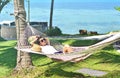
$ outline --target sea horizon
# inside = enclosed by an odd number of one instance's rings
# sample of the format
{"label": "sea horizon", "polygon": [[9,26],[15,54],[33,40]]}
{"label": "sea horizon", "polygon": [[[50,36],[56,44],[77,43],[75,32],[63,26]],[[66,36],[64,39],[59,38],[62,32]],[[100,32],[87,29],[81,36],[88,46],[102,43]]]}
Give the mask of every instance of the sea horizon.
{"label": "sea horizon", "polygon": [[[119,6],[119,3],[112,3],[106,4],[106,2],[104,3],[100,3],[90,2],[82,4],[78,3],[74,3],[68,2],[70,3],[55,3],[54,7],[53,18],[53,26],[56,26],[60,28],[64,34],[79,34],[79,30],[82,29],[84,29],[90,31],[96,31],[100,34],[102,34],[107,33],[112,31],[116,31],[120,30],[120,12],[114,9],[114,7]],[[30,20],[33,21],[49,22],[50,4],[51,3],[40,3],[42,4],[38,3],[34,2],[35,3],[31,3],[30,14]],[[13,5],[12,3],[8,5],[10,6],[6,6],[0,15],[0,22],[5,21],[9,21],[14,20],[14,16],[11,16],[8,14],[13,13]],[[25,3],[26,9],[26,13],[28,9],[27,7],[27,3]],[[7,7],[11,6],[10,9]],[[62,4],[64,6],[59,6]]]}

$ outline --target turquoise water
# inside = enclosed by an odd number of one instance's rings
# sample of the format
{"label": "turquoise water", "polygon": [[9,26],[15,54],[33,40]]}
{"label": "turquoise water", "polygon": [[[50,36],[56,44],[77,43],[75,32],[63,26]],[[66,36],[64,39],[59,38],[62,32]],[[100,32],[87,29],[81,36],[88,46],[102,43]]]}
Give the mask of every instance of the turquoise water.
{"label": "turquoise water", "polygon": [[[120,30],[120,12],[116,11],[113,7],[118,5],[118,3],[113,3],[109,4],[103,3],[88,3],[83,4],[83,2],[80,6],[80,3],[63,3],[65,4],[56,3],[54,10],[53,23],[54,26],[58,26],[62,31],[63,33],[70,34],[78,34],[80,29],[87,29],[89,31],[96,31],[101,34],[106,33],[112,31]],[[31,15],[30,20],[33,21],[45,21],[49,22],[49,10],[50,4],[48,3],[42,3],[40,6],[40,3],[31,3],[31,8],[30,13]],[[12,3],[7,6],[6,6],[0,15],[0,23],[1,21],[10,20],[14,20],[14,16],[11,16],[8,14],[13,13],[13,5]],[[26,11],[27,9],[27,3],[26,5]],[[11,8],[9,10],[8,6],[9,7]],[[63,6],[60,6],[61,5]]]}

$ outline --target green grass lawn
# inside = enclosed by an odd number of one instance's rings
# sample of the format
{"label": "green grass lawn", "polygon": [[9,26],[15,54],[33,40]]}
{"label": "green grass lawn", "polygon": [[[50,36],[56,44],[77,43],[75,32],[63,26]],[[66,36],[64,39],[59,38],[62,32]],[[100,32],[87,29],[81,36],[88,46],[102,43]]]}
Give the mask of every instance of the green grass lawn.
{"label": "green grass lawn", "polygon": [[[31,54],[32,60],[33,63],[35,68],[33,70],[29,71],[23,71],[23,73],[11,76],[10,74],[15,67],[16,65],[16,58],[17,52],[14,48],[15,44],[16,46],[16,41],[12,40],[13,41],[5,41],[1,39],[0,42],[0,78],[6,78],[4,77],[9,76],[9,78],[74,78],[86,78],[89,76],[78,73],[74,72],[74,71],[79,69],[82,68],[89,68],[93,69],[102,70],[108,72],[108,74],[100,78],[119,78],[120,76],[119,71],[120,73],[120,53],[119,53],[111,47],[113,46],[111,45],[103,49],[96,53],[95,53],[85,60],[82,61],[77,63],[65,62],[57,62],[50,59],[45,56],[40,55],[36,54]],[[60,42],[64,44],[70,44],[72,46],[84,46],[93,44],[97,42],[98,41],[92,40],[74,40],[70,39],[72,40],[57,40]],[[95,77],[90,77],[93,78]]]}
{"label": "green grass lawn", "polygon": [[9,74],[11,70],[15,67],[16,57],[16,51],[17,50],[13,49],[13,47],[16,43],[16,41],[0,41],[0,78],[5,75]]}

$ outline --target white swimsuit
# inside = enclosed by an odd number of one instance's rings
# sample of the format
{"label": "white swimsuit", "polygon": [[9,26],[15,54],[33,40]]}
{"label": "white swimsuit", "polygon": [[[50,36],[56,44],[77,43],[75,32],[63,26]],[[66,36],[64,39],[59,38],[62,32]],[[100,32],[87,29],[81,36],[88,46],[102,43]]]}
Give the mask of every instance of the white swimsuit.
{"label": "white swimsuit", "polygon": [[50,45],[45,45],[47,46],[41,46],[42,50],[43,53],[48,54],[53,54],[57,52],[58,52],[54,47]]}

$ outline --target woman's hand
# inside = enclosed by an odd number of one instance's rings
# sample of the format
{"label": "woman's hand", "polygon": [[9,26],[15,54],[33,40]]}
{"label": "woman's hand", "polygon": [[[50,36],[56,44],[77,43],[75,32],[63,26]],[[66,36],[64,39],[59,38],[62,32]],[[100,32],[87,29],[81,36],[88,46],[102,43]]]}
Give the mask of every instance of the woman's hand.
{"label": "woman's hand", "polygon": [[40,38],[37,36],[34,37],[34,38],[30,43],[32,46],[35,42],[36,41]]}

